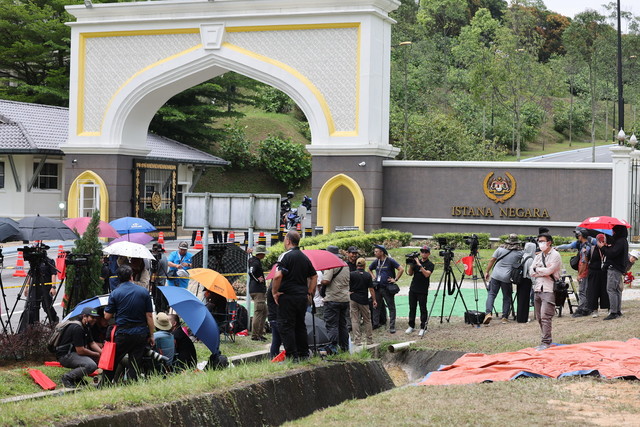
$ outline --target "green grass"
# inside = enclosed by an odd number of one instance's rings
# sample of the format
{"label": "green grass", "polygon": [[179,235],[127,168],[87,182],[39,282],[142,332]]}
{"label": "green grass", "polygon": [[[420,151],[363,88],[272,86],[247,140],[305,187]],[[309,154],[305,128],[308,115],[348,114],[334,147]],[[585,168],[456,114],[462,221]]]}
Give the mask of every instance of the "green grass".
{"label": "green grass", "polygon": [[239,124],[245,127],[245,134],[247,139],[255,143],[263,140],[271,134],[276,136],[281,135],[294,141],[300,143],[305,144],[309,143],[299,131],[299,121],[291,114],[283,114],[266,112],[253,107],[248,107],[243,109],[244,117],[239,120]]}

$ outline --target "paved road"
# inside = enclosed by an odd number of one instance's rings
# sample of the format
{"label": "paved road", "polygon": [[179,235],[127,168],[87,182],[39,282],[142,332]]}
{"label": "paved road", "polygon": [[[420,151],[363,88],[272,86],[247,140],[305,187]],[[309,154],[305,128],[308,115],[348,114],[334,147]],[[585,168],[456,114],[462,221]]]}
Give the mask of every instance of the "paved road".
{"label": "paved road", "polygon": [[[556,153],[534,157],[522,160],[522,162],[563,162],[592,163],[592,147],[579,149]],[[611,163],[612,160],[609,148],[615,144],[610,145],[600,146],[596,147],[596,163]]]}

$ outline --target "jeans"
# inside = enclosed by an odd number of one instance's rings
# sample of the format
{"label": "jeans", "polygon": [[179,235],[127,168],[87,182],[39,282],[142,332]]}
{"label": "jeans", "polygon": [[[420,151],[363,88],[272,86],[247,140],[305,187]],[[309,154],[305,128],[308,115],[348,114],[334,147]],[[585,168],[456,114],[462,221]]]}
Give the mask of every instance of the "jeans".
{"label": "jeans", "polygon": [[418,304],[420,308],[420,329],[425,329],[428,314],[426,304],[427,306],[427,293],[416,293],[409,290],[408,300],[409,298],[409,307],[408,324],[410,328],[415,328],[415,318]]}
{"label": "jeans", "polygon": [[309,350],[305,320],[305,316],[307,307],[307,295],[290,295],[284,294],[279,297],[278,311],[277,318],[280,335],[288,358],[309,358]]}
{"label": "jeans", "polygon": [[347,319],[349,315],[349,302],[339,302],[329,301],[324,303],[324,318],[326,325],[328,337],[331,342],[334,346],[339,346],[342,351],[348,351],[349,347],[349,334],[347,322]]}
{"label": "jeans", "polygon": [[579,303],[578,310],[583,311],[589,311],[587,307],[587,298],[588,280],[588,276],[582,279],[578,279],[579,291],[578,300],[579,298]]}
{"label": "jeans", "polygon": [[612,313],[621,314],[621,298],[623,282],[622,279],[622,273],[610,267],[607,273],[607,293],[609,297],[610,307],[610,312]]}
{"label": "jeans", "polygon": [[273,358],[277,356],[280,352],[280,348],[282,343],[282,340],[279,331],[277,319],[269,321],[271,329],[272,339],[270,350],[270,356]]}
{"label": "jeans", "polygon": [[502,318],[508,318],[509,314],[511,310],[512,284],[509,282],[502,282],[495,279],[491,278],[489,285],[489,292],[486,303],[486,308],[485,313],[491,313],[493,309],[494,303],[498,293],[501,289],[503,298],[502,313]]}
{"label": "jeans", "polygon": [[383,319],[386,319],[386,310],[385,305],[389,310],[389,329],[395,329],[396,311],[394,296],[395,296],[388,292],[386,286],[380,285],[376,293],[376,300],[378,305],[373,312],[373,327],[375,328],[384,325]]}
{"label": "jeans", "polygon": [[75,384],[82,380],[83,377],[93,372],[97,369],[97,364],[91,357],[79,355],[74,350],[66,355],[59,357],[59,361],[62,366],[66,368],[69,368],[73,369],[63,375],[63,379],[71,382]]}

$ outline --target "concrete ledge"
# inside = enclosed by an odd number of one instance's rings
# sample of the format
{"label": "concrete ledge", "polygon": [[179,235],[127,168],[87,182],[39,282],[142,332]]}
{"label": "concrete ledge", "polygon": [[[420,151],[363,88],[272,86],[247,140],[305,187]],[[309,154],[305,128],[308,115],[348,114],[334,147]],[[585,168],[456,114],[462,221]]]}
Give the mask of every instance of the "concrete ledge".
{"label": "concrete ledge", "polygon": [[361,399],[393,388],[393,382],[379,360],[364,362],[326,362],[326,365],[311,369],[297,369],[285,375],[236,388],[227,389],[177,401],[132,410],[116,414],[91,417],[87,419],[72,420],[66,425],[100,427],[108,426],[157,425],[191,426],[197,425],[234,426],[250,426],[279,425],[285,422],[307,416],[317,410],[336,405],[351,399]]}
{"label": "concrete ledge", "polygon": [[401,367],[407,374],[410,382],[421,380],[427,373],[438,370],[441,365],[449,365],[467,352],[443,350],[417,350],[409,349],[409,350],[392,353],[385,353],[383,359],[385,363],[395,364]]}

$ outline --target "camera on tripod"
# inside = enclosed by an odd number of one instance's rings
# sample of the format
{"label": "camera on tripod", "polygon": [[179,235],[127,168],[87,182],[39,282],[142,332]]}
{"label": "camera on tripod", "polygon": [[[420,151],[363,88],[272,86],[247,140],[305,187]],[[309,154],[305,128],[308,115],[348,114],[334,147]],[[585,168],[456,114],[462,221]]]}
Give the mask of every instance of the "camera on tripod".
{"label": "camera on tripod", "polygon": [[157,243],[154,243],[151,252],[152,256],[153,254],[154,259],[151,260],[151,272],[153,273],[157,273],[159,268],[159,262],[162,258],[162,256],[165,251],[161,244]]}
{"label": "camera on tripod", "polygon": [[415,251],[411,253],[405,255],[406,259],[406,263],[407,265],[412,264],[416,264],[416,263],[415,259],[419,257],[420,255],[421,254],[417,251]]}
{"label": "camera on tripod", "polygon": [[453,248],[454,247],[449,245],[447,239],[443,237],[439,237],[438,239],[438,243],[440,247],[439,256],[443,258],[445,264],[450,263],[454,256]]}
{"label": "camera on tripod", "polygon": [[22,251],[23,256],[25,261],[30,262],[30,263],[40,261],[47,257],[47,250],[50,249],[50,246],[42,244],[34,247],[29,246],[25,246],[21,248],[18,248],[18,251]]}
{"label": "camera on tripod", "polygon": [[475,234],[470,235],[472,236],[465,236],[463,237],[464,241],[470,248],[470,253],[474,255],[477,254],[479,246],[479,240],[477,235]]}
{"label": "camera on tripod", "polygon": [[85,266],[89,265],[89,259],[91,256],[91,254],[80,254],[67,252],[67,255],[65,261],[66,266]]}

